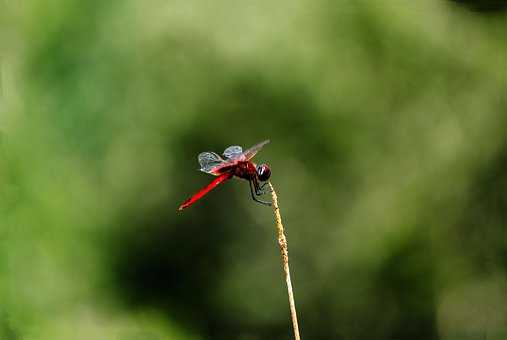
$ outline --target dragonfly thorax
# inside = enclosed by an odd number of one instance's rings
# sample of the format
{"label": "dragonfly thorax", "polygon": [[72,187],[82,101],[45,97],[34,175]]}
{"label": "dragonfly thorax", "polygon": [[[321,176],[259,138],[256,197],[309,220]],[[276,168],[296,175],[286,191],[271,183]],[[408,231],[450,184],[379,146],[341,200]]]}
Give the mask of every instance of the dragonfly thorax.
{"label": "dragonfly thorax", "polygon": [[234,175],[237,177],[248,180],[254,179],[257,175],[256,165],[249,161],[239,161],[234,171]]}

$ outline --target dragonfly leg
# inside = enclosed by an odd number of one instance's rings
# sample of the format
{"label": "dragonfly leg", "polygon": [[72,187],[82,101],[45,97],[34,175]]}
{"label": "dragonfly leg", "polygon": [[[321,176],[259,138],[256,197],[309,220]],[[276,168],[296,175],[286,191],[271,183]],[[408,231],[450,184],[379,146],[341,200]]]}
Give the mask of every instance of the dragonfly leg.
{"label": "dragonfly leg", "polygon": [[268,187],[269,188],[265,188],[268,184],[270,182],[266,182],[264,183],[260,186],[260,190],[259,191],[261,195],[263,194],[270,193],[273,191]]}
{"label": "dragonfly leg", "polygon": [[260,196],[265,194],[267,193],[271,193],[271,189],[267,189],[267,191],[265,188],[268,183],[268,182],[263,183],[260,187],[258,180],[255,178],[253,179],[255,191],[256,195]]}
{"label": "dragonfly leg", "polygon": [[[263,201],[257,198],[256,195],[258,195],[255,186],[255,181],[250,180],[249,183],[251,191],[251,196],[253,200],[264,205],[271,206],[271,203],[269,202]],[[255,191],[254,193],[254,189],[255,187]]]}

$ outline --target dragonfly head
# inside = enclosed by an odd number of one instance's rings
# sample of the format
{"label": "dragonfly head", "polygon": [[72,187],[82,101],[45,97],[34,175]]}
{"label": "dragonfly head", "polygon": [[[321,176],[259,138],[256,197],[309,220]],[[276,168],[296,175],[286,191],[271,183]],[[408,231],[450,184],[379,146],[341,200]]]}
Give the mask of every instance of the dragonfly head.
{"label": "dragonfly head", "polygon": [[271,172],[271,171],[268,165],[266,164],[259,164],[256,169],[258,177],[260,181],[266,181],[270,178]]}

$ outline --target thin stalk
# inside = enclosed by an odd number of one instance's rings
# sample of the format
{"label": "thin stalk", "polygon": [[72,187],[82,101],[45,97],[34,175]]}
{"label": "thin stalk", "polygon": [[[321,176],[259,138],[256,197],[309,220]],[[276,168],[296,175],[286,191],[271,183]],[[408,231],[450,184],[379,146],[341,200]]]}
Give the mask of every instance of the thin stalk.
{"label": "thin stalk", "polygon": [[272,203],[275,219],[278,237],[278,243],[280,250],[283,268],[285,274],[285,278],[287,286],[290,310],[295,340],[300,340],[299,330],[296,310],[295,305],[294,297],[290,275],[289,265],[288,252],[287,240],[285,235],[279,208],[278,203],[277,195],[270,181],[269,186],[271,190],[272,198]]}

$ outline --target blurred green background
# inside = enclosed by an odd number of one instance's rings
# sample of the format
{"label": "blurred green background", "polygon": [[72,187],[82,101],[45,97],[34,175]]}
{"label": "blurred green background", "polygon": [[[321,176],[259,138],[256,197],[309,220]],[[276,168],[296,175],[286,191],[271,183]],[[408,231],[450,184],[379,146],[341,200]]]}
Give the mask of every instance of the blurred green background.
{"label": "blurred green background", "polygon": [[17,1],[2,0],[0,14],[1,87],[0,102],[0,339],[290,339],[292,333],[271,208],[252,203],[246,182],[231,181],[183,213],[175,212],[182,201],[212,178],[197,171],[196,155],[202,151],[220,151],[235,143],[248,147],[264,139],[272,139],[255,160],[270,163],[288,238],[293,283],[303,339],[507,339],[507,17],[505,1],[332,1],[316,0],[276,1],[81,1],[73,0]]}

